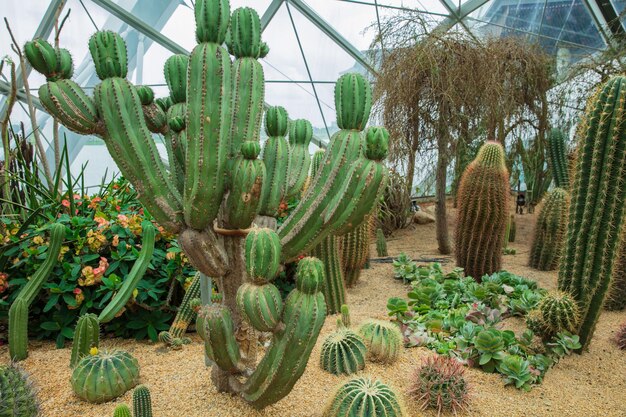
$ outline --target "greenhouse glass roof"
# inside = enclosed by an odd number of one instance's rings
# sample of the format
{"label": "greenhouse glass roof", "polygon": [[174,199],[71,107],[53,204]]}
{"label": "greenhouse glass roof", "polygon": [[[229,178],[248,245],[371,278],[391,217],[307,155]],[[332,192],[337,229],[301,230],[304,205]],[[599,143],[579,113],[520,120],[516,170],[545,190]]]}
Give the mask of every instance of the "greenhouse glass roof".
{"label": "greenhouse glass roof", "polygon": [[[617,18],[626,6],[626,0],[471,0],[454,2],[447,0],[231,0],[231,9],[243,6],[254,7],[262,17],[263,35],[272,50],[262,62],[265,71],[267,104],[285,106],[291,118],[308,118],[315,127],[316,146],[323,146],[337,128],[333,100],[333,84],[340,74],[350,70],[375,73],[375,64],[370,61],[368,51],[381,45],[372,45],[378,22],[387,16],[406,10],[418,11],[428,17],[434,27],[468,31],[478,38],[486,36],[524,36],[535,40],[566,63],[574,62],[605,48],[612,35],[623,31],[626,20]],[[162,70],[165,61],[171,54],[188,52],[195,46],[193,7],[190,0],[53,0],[46,2],[39,0],[5,0],[4,12],[20,45],[36,36],[53,40],[55,16],[71,12],[60,36],[61,46],[70,50],[74,56],[76,81],[88,90],[98,83],[87,48],[88,37],[96,30],[107,29],[120,32],[128,44],[129,60],[129,78],[136,84],[147,84],[153,88],[157,97],[168,95]],[[110,175],[116,168],[99,139],[81,137],[61,128],[61,134],[66,135],[73,171],[87,162],[86,177],[98,184],[106,169]],[[12,117],[13,123],[23,122],[29,126],[21,77],[18,77],[21,90]],[[41,108],[37,115],[41,133],[45,140],[51,143],[52,121]],[[11,50],[7,29],[1,26],[0,56],[16,57]],[[45,82],[42,76],[33,72],[27,76],[32,93],[36,96],[38,87]],[[0,80],[0,94],[7,93],[7,78]],[[0,114],[5,108],[5,97],[0,96]]]}

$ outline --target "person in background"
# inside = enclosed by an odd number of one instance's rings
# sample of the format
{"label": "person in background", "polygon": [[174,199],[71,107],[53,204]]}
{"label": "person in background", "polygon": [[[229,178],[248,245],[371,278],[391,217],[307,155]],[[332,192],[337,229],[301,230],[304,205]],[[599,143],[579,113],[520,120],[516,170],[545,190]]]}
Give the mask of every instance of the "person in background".
{"label": "person in background", "polygon": [[525,192],[519,192],[516,201],[516,213],[523,214],[523,208],[526,204]]}

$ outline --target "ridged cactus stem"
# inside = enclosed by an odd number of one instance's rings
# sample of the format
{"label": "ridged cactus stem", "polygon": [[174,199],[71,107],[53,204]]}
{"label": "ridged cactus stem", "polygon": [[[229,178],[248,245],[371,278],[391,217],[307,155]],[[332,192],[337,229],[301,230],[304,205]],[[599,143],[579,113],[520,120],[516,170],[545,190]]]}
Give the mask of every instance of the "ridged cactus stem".
{"label": "ridged cactus stem", "polygon": [[288,114],[284,108],[278,106],[268,108],[265,117],[265,126],[268,137],[265,143],[262,156],[266,171],[266,177],[262,189],[262,196],[261,201],[260,214],[267,216],[276,217],[280,203],[286,197],[287,189],[287,175],[289,168],[289,145],[285,137],[288,126]]}
{"label": "ridged cactus stem", "polygon": [[13,302],[9,310],[9,352],[11,359],[18,361],[25,359],[28,355],[28,309],[37,296],[46,281],[52,272],[57,263],[62,243],[65,237],[65,226],[59,223],[54,223],[50,228],[50,240],[45,260],[22,289]]}
{"label": "ridged cactus stem", "polygon": [[200,274],[196,273],[182,300],[174,320],[171,325],[169,331],[172,338],[182,338],[185,334],[189,326],[195,319],[197,315],[196,311],[192,306],[192,300],[196,299],[200,297]]}
{"label": "ridged cactus stem", "polygon": [[567,154],[568,154],[565,136],[563,132],[556,128],[551,130],[548,136],[548,151],[550,166],[556,187],[567,189],[569,188],[569,165],[567,159]]}
{"label": "ridged cactus stem", "polygon": [[344,273],[344,279],[348,288],[353,287],[357,282],[360,276],[361,271],[364,267],[369,257],[369,222],[365,221],[353,231],[346,234],[341,238],[341,245],[342,251],[341,260]]}
{"label": "ridged cactus stem", "polygon": [[558,285],[561,290],[569,292],[579,305],[582,317],[579,333],[582,351],[588,347],[609,289],[619,248],[626,207],[626,123],[624,116],[626,105],[626,78],[618,75],[605,83],[588,106],[586,112],[586,126],[578,146],[577,165],[571,191],[571,204],[569,216],[565,251],[560,265]]}
{"label": "ridged cactus stem", "polygon": [[143,385],[139,385],[134,389],[133,394],[133,417],[153,417],[152,409],[151,394],[147,386]]}
{"label": "ridged cactus stem", "polygon": [[623,236],[622,245],[619,251],[618,260],[617,258],[613,273],[613,282],[610,289],[609,294],[605,303],[605,308],[608,310],[624,310],[626,307],[626,240]]}
{"label": "ridged cactus stem", "polygon": [[311,250],[311,255],[316,257],[324,263],[325,279],[323,291],[327,307],[328,314],[335,314],[340,312],[341,307],[346,301],[346,296],[343,269],[341,263],[341,255],[339,249],[339,238],[331,235],[322,240],[316,247]]}
{"label": "ridged cactus stem", "polygon": [[377,256],[380,257],[384,257],[388,256],[387,244],[383,231],[379,227],[376,231],[376,242]]}
{"label": "ridged cactus stem", "polygon": [[308,120],[302,119],[298,119],[291,122],[289,132],[289,146],[290,150],[289,159],[289,169],[287,181],[287,200],[300,195],[308,175],[311,158],[309,152],[309,144],[312,138],[313,133],[311,124]]}
{"label": "ridged cactus stem", "polygon": [[567,222],[569,206],[569,194],[563,189],[557,188],[549,193],[540,212],[536,223],[534,236],[531,248],[529,265],[534,268],[540,270],[557,270],[563,249],[567,227]]}
{"label": "ridged cactus stem", "polygon": [[499,143],[489,141],[482,146],[476,158],[466,169],[462,176],[458,192],[458,217],[456,233],[456,251],[457,265],[465,269],[465,274],[479,280],[486,274],[490,274],[500,270],[506,224],[508,220],[506,208],[509,190],[508,175],[504,159],[504,150]]}
{"label": "ridged cactus stem", "polygon": [[89,354],[91,348],[99,348],[99,341],[100,331],[98,317],[94,314],[85,314],[78,319],[75,330],[72,345],[72,349],[70,361],[70,367],[74,367],[77,365],[81,358]]}

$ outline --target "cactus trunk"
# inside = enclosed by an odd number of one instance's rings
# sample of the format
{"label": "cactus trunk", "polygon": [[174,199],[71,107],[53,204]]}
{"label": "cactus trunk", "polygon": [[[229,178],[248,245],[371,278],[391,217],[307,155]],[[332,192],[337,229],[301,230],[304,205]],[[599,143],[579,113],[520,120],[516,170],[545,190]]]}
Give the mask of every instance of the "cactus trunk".
{"label": "cactus trunk", "polygon": [[316,257],[324,263],[325,279],[323,289],[328,314],[335,314],[340,312],[341,306],[346,303],[345,285],[342,265],[340,256],[338,237],[334,236],[328,236],[311,251],[311,255]]}
{"label": "cactus trunk", "polygon": [[539,214],[535,228],[535,232],[531,248],[529,265],[533,268],[546,271],[557,269],[564,245],[567,226],[567,219],[569,207],[569,197],[568,192],[560,188],[555,188],[547,197]]}
{"label": "cactus trunk", "polygon": [[357,282],[360,276],[361,269],[363,269],[369,257],[369,222],[365,221],[353,231],[346,234],[341,238],[341,248],[342,250],[341,261],[344,273],[344,279],[348,288],[353,287]]}
{"label": "cactus trunk", "polygon": [[582,351],[588,347],[609,289],[620,244],[622,227],[626,208],[626,124],[624,117],[626,102],[626,78],[619,76],[607,81],[586,109],[586,125],[578,149],[577,164],[571,192],[571,204],[568,225],[565,251],[559,270],[559,289],[569,292],[579,304],[582,317],[579,332]]}

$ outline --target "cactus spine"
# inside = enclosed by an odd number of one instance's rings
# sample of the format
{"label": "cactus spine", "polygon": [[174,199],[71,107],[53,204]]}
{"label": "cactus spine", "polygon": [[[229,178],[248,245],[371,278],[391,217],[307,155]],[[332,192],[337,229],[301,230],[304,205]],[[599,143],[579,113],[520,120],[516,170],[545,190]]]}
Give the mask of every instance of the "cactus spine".
{"label": "cactus spine", "polygon": [[14,300],[9,310],[9,352],[10,358],[17,361],[25,359],[28,355],[28,309],[37,296],[43,285],[46,281],[57,263],[62,243],[65,237],[65,226],[56,222],[50,228],[50,239],[46,259],[40,266]]}
{"label": "cactus spine", "polygon": [[309,144],[312,138],[313,132],[311,123],[307,120],[303,119],[298,119],[290,122],[289,137],[289,168],[287,182],[287,200],[300,195],[308,175],[311,158],[309,152]]}
{"label": "cactus spine", "polygon": [[551,130],[548,136],[548,151],[550,166],[556,187],[567,189],[569,188],[569,165],[567,159],[568,152],[564,133],[558,129],[555,128]]}
{"label": "cactus spine", "polygon": [[341,322],[344,327],[349,328],[351,325],[351,321],[349,309],[348,305],[344,304],[341,307]]}
{"label": "cactus spine", "polygon": [[541,319],[543,327],[549,336],[553,336],[564,331],[571,332],[575,332],[580,318],[579,310],[576,303],[568,293],[557,291],[549,294],[542,299],[537,308],[541,314]]}
{"label": "cactus spine", "polygon": [[456,251],[457,265],[465,269],[465,274],[479,280],[486,274],[490,274],[500,270],[507,217],[506,208],[509,185],[508,180],[508,174],[504,159],[504,150],[500,144],[496,142],[488,141],[481,147],[476,158],[466,169],[462,176],[458,192],[458,219],[456,233]]}
{"label": "cactus spine", "polygon": [[396,393],[388,386],[377,380],[373,381],[369,378],[357,377],[347,382],[339,388],[331,402],[327,407],[323,414],[324,417],[373,417],[377,416],[396,417],[402,417],[404,414],[404,409]]}
{"label": "cactus spine", "polygon": [[342,237],[341,242],[342,255],[341,257],[345,283],[348,288],[353,287],[359,279],[361,270],[365,265],[367,261],[369,253],[369,223],[366,221],[353,231],[348,233]]}
{"label": "cactus spine", "polygon": [[557,269],[565,241],[565,237],[567,226],[567,219],[569,207],[569,196],[567,192],[559,187],[549,193],[539,214],[535,228],[535,232],[531,248],[529,265],[534,268],[540,270],[552,270]]}
{"label": "cactus spine", "polygon": [[100,323],[107,323],[115,317],[128,301],[140,281],[148,268],[153,254],[156,230],[150,222],[143,222],[142,249],[130,272],[125,279],[121,287],[111,301],[100,314],[98,318]]}
{"label": "cactus spine", "polygon": [[120,396],[137,384],[139,376],[139,369],[137,360],[128,353],[123,351],[116,351],[111,353],[103,352],[82,358],[73,371],[71,378],[72,387],[77,396],[86,401],[94,403],[105,402]]}
{"label": "cactus spine", "polygon": [[39,415],[39,404],[36,397],[34,388],[24,373],[18,367],[10,363],[5,365],[0,365],[0,415],[11,417],[35,417]]}
{"label": "cactus spine", "polygon": [[376,244],[377,256],[380,257],[384,257],[388,256],[388,253],[386,240],[383,232],[382,229],[378,228],[377,230],[376,228]]}
{"label": "cactus spine", "polygon": [[77,365],[81,358],[89,354],[90,349],[93,347],[98,348],[100,331],[98,317],[94,314],[85,314],[79,318],[75,329],[70,362],[70,367],[73,367]]}
{"label": "cactus spine", "polygon": [[624,108],[626,104],[626,77],[617,76],[607,81],[587,108],[587,125],[578,148],[577,165],[571,192],[571,201],[565,250],[560,266],[558,283],[559,289],[571,293],[581,310],[581,321],[578,332],[583,350],[587,348],[610,286],[615,263],[620,245],[620,240],[626,205],[626,169],[626,124],[624,120]]}
{"label": "cactus spine", "polygon": [[133,413],[134,417],[152,417],[152,412],[151,395],[149,390],[147,386],[143,385],[139,385],[134,389],[133,394]]}

